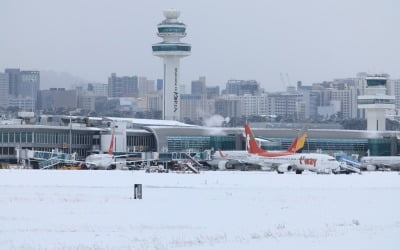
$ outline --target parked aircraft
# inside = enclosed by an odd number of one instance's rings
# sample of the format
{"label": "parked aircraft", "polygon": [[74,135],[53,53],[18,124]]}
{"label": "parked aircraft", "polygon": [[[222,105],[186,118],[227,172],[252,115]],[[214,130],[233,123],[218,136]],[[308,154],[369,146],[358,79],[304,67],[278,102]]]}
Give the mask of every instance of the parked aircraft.
{"label": "parked aircraft", "polygon": [[387,170],[387,169],[396,171],[400,171],[400,156],[366,156],[361,158],[361,162],[362,166],[363,169],[371,171],[380,170]]}
{"label": "parked aircraft", "polygon": [[281,174],[285,172],[294,171],[298,174],[300,174],[305,170],[307,170],[319,173],[331,173],[332,171],[340,168],[340,163],[333,157],[329,155],[324,154],[312,153],[303,153],[281,152],[269,152],[260,148],[256,142],[255,138],[248,124],[245,124],[245,132],[246,136],[249,136],[249,143],[248,152],[255,155],[260,156],[264,162],[272,164],[273,168],[279,173]]}
{"label": "parked aircraft", "polygon": [[[272,170],[272,164],[266,162],[260,157],[256,155],[250,153],[246,150],[240,151],[225,151],[217,150],[212,157],[213,160],[208,163],[212,165],[218,166],[218,169],[235,169],[237,165],[240,165],[240,168],[244,170],[250,169],[252,168],[264,170]],[[303,128],[298,134],[289,147],[287,151],[272,151],[278,155],[284,155],[297,153],[302,151],[304,147],[305,141],[307,137],[307,129]]]}
{"label": "parked aircraft", "polygon": [[139,161],[128,161],[124,158],[129,157],[129,155],[114,155],[115,140],[114,129],[113,127],[112,131],[111,140],[107,153],[96,154],[92,154],[86,157],[84,163],[88,169],[94,169],[108,170],[115,169],[123,169],[130,163],[135,163]]}

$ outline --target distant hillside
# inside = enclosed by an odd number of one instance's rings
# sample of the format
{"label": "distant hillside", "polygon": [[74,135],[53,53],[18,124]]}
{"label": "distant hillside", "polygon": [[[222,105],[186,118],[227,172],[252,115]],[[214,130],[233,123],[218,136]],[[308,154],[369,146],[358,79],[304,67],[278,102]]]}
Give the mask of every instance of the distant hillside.
{"label": "distant hillside", "polygon": [[90,81],[81,78],[65,72],[45,71],[40,70],[40,87],[43,91],[43,89],[56,88],[64,88],[69,89],[73,86],[90,82]]}

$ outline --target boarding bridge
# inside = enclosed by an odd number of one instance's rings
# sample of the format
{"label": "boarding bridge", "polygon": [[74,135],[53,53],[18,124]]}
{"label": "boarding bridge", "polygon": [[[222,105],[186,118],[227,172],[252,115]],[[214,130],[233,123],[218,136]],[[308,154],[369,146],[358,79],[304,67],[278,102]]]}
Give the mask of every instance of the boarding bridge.
{"label": "boarding bridge", "polygon": [[49,169],[57,166],[58,165],[65,163],[65,161],[61,159],[55,158],[51,158],[46,160],[40,161],[39,162],[39,168],[42,169]]}
{"label": "boarding bridge", "polygon": [[350,157],[342,156],[340,160],[347,163],[347,164],[358,167],[361,167],[362,164],[358,161],[351,158]]}
{"label": "boarding bridge", "polygon": [[38,151],[26,149],[16,149],[16,152],[18,161],[24,162],[25,167],[31,168],[31,165],[36,165],[37,163],[38,168],[43,169],[47,169],[55,167],[61,164],[75,162],[76,153],[70,154],[64,153],[57,150],[53,150],[52,152],[42,151]]}
{"label": "boarding bridge", "polygon": [[347,156],[341,156],[339,161],[341,162],[340,167],[341,170],[338,172],[351,173],[356,173],[361,174],[361,169],[360,171],[361,164],[359,161],[355,160],[354,159]]}

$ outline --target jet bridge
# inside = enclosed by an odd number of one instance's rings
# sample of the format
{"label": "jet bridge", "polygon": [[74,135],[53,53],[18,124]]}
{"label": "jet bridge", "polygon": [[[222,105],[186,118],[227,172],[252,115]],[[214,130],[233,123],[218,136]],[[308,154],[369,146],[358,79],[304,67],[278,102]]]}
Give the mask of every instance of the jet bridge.
{"label": "jet bridge", "polygon": [[70,154],[64,153],[57,150],[53,150],[52,152],[42,151],[38,151],[26,149],[16,149],[17,158],[19,162],[23,162],[25,168],[32,168],[47,169],[56,167],[62,164],[75,162],[76,153]]}

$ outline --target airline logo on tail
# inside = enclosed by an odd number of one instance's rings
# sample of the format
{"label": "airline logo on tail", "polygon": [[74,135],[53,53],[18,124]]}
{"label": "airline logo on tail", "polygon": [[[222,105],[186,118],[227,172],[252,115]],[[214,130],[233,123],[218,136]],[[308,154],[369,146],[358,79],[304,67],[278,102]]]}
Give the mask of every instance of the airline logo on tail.
{"label": "airline logo on tail", "polygon": [[261,153],[265,153],[266,151],[260,148],[257,143],[253,134],[250,128],[247,123],[246,123],[244,127],[245,129],[245,133],[246,137],[249,137],[248,146],[248,152],[250,153],[257,154]]}
{"label": "airline logo on tail", "polygon": [[303,129],[295,139],[287,151],[281,152],[269,152],[260,148],[257,143],[253,134],[250,128],[246,122],[245,126],[245,132],[246,138],[249,138],[248,145],[248,152],[252,154],[256,154],[263,155],[269,157],[281,156],[286,155],[290,155],[295,153],[299,153],[304,147],[305,141],[307,137],[306,129]]}
{"label": "airline logo on tail", "polygon": [[307,128],[303,128],[298,134],[298,135],[295,139],[290,146],[288,150],[290,152],[297,153],[301,153],[304,147],[305,142],[307,138]]}

